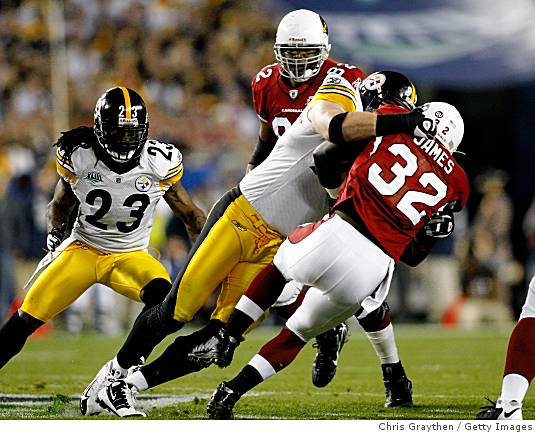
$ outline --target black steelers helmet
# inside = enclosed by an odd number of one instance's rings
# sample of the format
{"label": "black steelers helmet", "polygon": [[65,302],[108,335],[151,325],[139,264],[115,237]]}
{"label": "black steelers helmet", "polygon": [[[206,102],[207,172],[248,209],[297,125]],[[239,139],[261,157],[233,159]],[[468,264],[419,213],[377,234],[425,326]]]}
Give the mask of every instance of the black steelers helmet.
{"label": "black steelers helmet", "polygon": [[97,102],[94,113],[94,131],[98,142],[113,161],[121,163],[129,161],[138,156],[147,138],[149,125],[147,109],[141,96],[133,90],[122,86],[111,88],[101,95]]}
{"label": "black steelers helmet", "polygon": [[417,100],[417,94],[415,86],[410,80],[401,73],[390,71],[379,71],[371,74],[363,80],[359,87],[359,90],[365,111],[375,111],[383,103],[391,103],[411,110],[415,107]]}

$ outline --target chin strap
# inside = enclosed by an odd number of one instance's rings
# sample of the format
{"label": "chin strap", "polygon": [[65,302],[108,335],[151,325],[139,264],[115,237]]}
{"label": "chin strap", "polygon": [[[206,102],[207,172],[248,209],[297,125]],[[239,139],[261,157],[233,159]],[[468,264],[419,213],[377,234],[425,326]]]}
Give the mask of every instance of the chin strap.
{"label": "chin strap", "polygon": [[139,151],[137,155],[125,162],[118,162],[112,159],[105,149],[97,142],[93,147],[93,149],[97,157],[97,164],[98,160],[102,161],[110,170],[118,174],[123,174],[131,170],[138,165],[140,157],[141,152]]}

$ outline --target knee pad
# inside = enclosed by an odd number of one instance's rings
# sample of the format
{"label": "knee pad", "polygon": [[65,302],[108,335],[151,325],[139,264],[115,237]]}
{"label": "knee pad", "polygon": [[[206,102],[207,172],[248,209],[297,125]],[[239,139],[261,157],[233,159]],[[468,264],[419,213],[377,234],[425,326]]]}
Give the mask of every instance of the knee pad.
{"label": "knee pad", "polygon": [[383,329],[390,324],[389,307],[385,301],[381,306],[364,317],[357,320],[366,332],[371,332],[378,331]]}
{"label": "knee pad", "polygon": [[172,288],[172,284],[167,280],[162,278],[158,278],[151,281],[146,285],[142,289],[140,295],[141,299],[147,306],[151,306],[156,305],[163,302],[166,297]]}

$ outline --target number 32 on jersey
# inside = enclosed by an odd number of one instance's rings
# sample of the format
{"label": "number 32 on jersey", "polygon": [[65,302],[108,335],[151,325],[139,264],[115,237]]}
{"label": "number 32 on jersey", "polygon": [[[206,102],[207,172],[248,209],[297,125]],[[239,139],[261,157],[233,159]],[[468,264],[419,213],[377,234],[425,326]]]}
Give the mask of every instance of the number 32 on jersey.
{"label": "number 32 on jersey", "polygon": [[[396,176],[387,183],[381,175],[383,168],[377,163],[373,163],[370,167],[368,173],[368,181],[384,196],[392,196],[399,192],[405,185],[408,179],[415,175],[418,169],[418,159],[406,144],[394,143],[387,150],[394,155],[402,158],[405,162],[405,167],[397,161],[388,169]],[[417,225],[421,219],[426,214],[424,210],[420,212],[414,207],[413,203],[422,203],[431,206],[438,204],[447,194],[448,187],[434,172],[423,172],[418,179],[418,182],[425,188],[429,186],[433,188],[436,193],[432,194],[413,190],[407,190],[401,197],[396,206],[414,225]],[[381,143],[382,137],[379,137],[375,143],[375,149]]]}

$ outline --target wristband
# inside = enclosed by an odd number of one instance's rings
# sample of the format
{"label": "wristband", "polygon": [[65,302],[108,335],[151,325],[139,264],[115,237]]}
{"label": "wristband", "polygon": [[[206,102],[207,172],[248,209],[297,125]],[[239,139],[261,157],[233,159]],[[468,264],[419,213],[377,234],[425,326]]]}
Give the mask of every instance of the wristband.
{"label": "wristband", "polygon": [[376,123],[376,136],[384,136],[397,133],[411,133],[412,135],[412,130],[409,130],[407,119],[407,114],[391,114],[387,115],[378,115]]}
{"label": "wristband", "polygon": [[349,112],[345,112],[336,115],[332,118],[329,124],[329,141],[335,144],[344,144],[345,142],[342,131],[342,124],[348,113]]}

